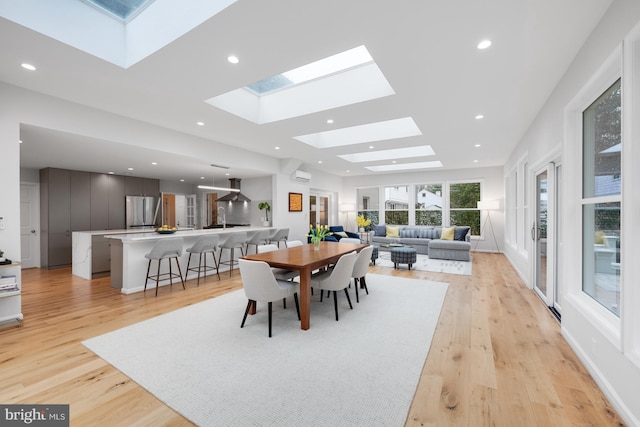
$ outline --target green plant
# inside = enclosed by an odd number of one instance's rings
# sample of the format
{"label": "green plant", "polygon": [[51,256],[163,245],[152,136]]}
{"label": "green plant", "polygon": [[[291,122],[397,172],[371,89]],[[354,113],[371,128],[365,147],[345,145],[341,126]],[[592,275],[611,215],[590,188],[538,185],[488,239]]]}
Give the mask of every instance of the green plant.
{"label": "green plant", "polygon": [[270,204],[267,202],[260,202],[258,205],[259,210],[265,210],[265,220],[267,221],[269,220],[268,213],[270,210]]}

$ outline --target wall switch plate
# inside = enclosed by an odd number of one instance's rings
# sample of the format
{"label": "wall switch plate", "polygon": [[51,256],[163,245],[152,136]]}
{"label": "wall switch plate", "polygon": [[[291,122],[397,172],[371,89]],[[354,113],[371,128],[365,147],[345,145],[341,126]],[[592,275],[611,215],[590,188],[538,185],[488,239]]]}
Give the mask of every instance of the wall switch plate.
{"label": "wall switch plate", "polygon": [[4,217],[0,217],[0,230],[4,230],[5,228],[5,222]]}

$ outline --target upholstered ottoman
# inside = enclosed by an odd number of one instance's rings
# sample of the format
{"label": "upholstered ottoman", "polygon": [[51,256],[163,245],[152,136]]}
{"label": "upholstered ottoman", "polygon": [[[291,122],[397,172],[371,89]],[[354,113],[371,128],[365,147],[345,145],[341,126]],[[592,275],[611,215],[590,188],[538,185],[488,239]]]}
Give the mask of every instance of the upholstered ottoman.
{"label": "upholstered ottoman", "polygon": [[428,255],[430,259],[440,259],[464,261],[470,261],[470,257],[471,243],[466,241],[446,240],[435,239],[429,242],[429,246]]}
{"label": "upholstered ottoman", "polygon": [[409,271],[416,261],[417,255],[416,249],[408,247],[395,247],[390,250],[391,261],[394,263],[394,268],[398,268],[398,264],[408,264]]}
{"label": "upholstered ottoman", "polygon": [[374,266],[375,265],[377,258],[378,260],[379,254],[379,247],[376,245],[372,245],[373,247],[372,255],[371,256],[371,262]]}

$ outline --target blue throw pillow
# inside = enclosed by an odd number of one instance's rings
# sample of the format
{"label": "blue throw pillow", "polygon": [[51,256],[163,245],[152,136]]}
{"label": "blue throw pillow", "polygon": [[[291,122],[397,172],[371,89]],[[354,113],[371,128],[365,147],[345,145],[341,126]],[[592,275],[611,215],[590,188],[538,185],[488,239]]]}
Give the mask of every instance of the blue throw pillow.
{"label": "blue throw pillow", "polygon": [[465,238],[471,227],[467,226],[456,226],[455,229],[454,236],[454,240],[461,241],[466,241],[466,239]]}
{"label": "blue throw pillow", "polygon": [[335,233],[340,232],[344,232],[344,230],[343,226],[330,226],[329,229],[330,232]]}
{"label": "blue throw pillow", "polygon": [[383,225],[374,225],[373,227],[375,234],[375,236],[384,237],[386,236],[386,225],[382,224]]}

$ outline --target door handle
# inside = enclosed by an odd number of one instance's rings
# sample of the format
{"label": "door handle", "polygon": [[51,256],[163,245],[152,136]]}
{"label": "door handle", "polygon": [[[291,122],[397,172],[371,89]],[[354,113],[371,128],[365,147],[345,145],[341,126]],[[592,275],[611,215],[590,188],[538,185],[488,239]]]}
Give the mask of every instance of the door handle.
{"label": "door handle", "polygon": [[536,241],[536,230],[535,223],[534,223],[531,229],[531,237],[533,241]]}
{"label": "door handle", "polygon": [[36,230],[31,230],[30,232],[33,234],[37,233],[36,232]]}

